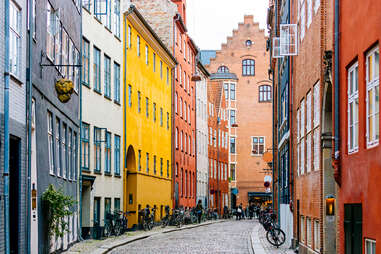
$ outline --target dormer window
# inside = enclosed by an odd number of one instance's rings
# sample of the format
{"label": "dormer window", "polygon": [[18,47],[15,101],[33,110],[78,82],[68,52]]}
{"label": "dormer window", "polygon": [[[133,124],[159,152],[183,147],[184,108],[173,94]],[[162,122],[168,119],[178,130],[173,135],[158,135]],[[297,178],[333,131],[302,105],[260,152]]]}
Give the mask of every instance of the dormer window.
{"label": "dormer window", "polygon": [[220,66],[217,71],[219,73],[229,73],[229,71],[228,67],[224,66]]}

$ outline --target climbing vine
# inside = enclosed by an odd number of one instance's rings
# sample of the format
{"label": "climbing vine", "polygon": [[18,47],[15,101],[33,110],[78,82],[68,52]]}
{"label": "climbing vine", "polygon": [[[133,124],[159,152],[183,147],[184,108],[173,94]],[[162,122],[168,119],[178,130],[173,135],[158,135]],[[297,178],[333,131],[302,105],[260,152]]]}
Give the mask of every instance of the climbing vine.
{"label": "climbing vine", "polygon": [[65,218],[73,214],[72,209],[71,209],[76,202],[72,197],[65,195],[61,189],[56,190],[52,184],[50,184],[46,191],[42,194],[42,200],[44,204],[44,208],[47,215],[47,223],[49,234],[49,238],[55,236],[56,238],[63,237],[64,233],[69,231],[68,227],[68,223],[66,222]]}

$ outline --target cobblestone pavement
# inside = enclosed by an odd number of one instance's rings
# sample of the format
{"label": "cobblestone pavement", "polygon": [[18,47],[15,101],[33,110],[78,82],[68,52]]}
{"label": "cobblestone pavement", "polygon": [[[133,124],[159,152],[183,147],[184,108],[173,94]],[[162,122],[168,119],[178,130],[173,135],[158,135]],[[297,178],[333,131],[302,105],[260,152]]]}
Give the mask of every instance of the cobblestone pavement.
{"label": "cobblestone pavement", "polygon": [[213,253],[245,254],[252,253],[251,242],[251,234],[253,230],[253,226],[258,222],[246,220],[238,221],[232,220],[221,223],[218,223],[200,227],[162,234],[155,235],[143,240],[134,242],[118,248],[112,251],[113,254],[125,253],[160,254],[174,254],[179,253],[184,254],[191,253],[193,254],[198,253],[202,254]]}

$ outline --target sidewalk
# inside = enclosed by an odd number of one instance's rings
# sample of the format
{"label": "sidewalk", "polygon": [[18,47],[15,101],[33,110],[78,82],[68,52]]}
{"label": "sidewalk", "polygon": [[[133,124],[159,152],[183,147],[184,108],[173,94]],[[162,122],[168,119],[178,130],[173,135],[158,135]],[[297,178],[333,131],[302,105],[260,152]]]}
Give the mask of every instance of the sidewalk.
{"label": "sidewalk", "polygon": [[296,253],[292,250],[288,248],[290,247],[284,244],[278,248],[277,248],[269,243],[266,238],[266,232],[260,223],[256,223],[256,224],[253,229],[251,236],[251,241],[253,250],[255,254],[294,254]]}
{"label": "sidewalk", "polygon": [[70,247],[67,251],[62,253],[71,254],[85,253],[88,254],[101,254],[106,253],[111,250],[120,246],[139,240],[150,237],[154,235],[172,232],[182,230],[223,222],[225,220],[218,220],[216,221],[210,221],[204,222],[200,224],[196,224],[186,225],[180,228],[173,226],[169,226],[165,228],[158,226],[154,228],[150,231],[143,231],[141,230],[137,231],[127,232],[123,235],[116,237],[111,237],[99,240],[91,239],[82,241],[77,243]]}

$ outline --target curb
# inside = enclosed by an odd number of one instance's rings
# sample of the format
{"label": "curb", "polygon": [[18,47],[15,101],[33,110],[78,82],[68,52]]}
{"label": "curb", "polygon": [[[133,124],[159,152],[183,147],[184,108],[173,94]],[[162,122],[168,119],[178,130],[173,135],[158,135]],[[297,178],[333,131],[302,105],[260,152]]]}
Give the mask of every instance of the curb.
{"label": "curb", "polygon": [[261,224],[257,223],[252,232],[251,235],[250,240],[251,238],[251,248],[254,254],[266,254],[266,251],[265,251],[259,238],[259,234],[258,230]]}
{"label": "curb", "polygon": [[150,234],[143,235],[134,237],[134,238],[122,241],[116,242],[113,244],[104,245],[99,247],[93,251],[92,250],[91,254],[104,254],[108,253],[112,250],[121,246],[126,245],[130,243],[148,238],[155,235],[169,233],[183,230],[195,228],[210,225],[212,224],[225,222],[227,220],[218,220],[218,221],[203,223],[205,224],[200,224],[174,229],[172,229],[160,232],[154,232]]}

